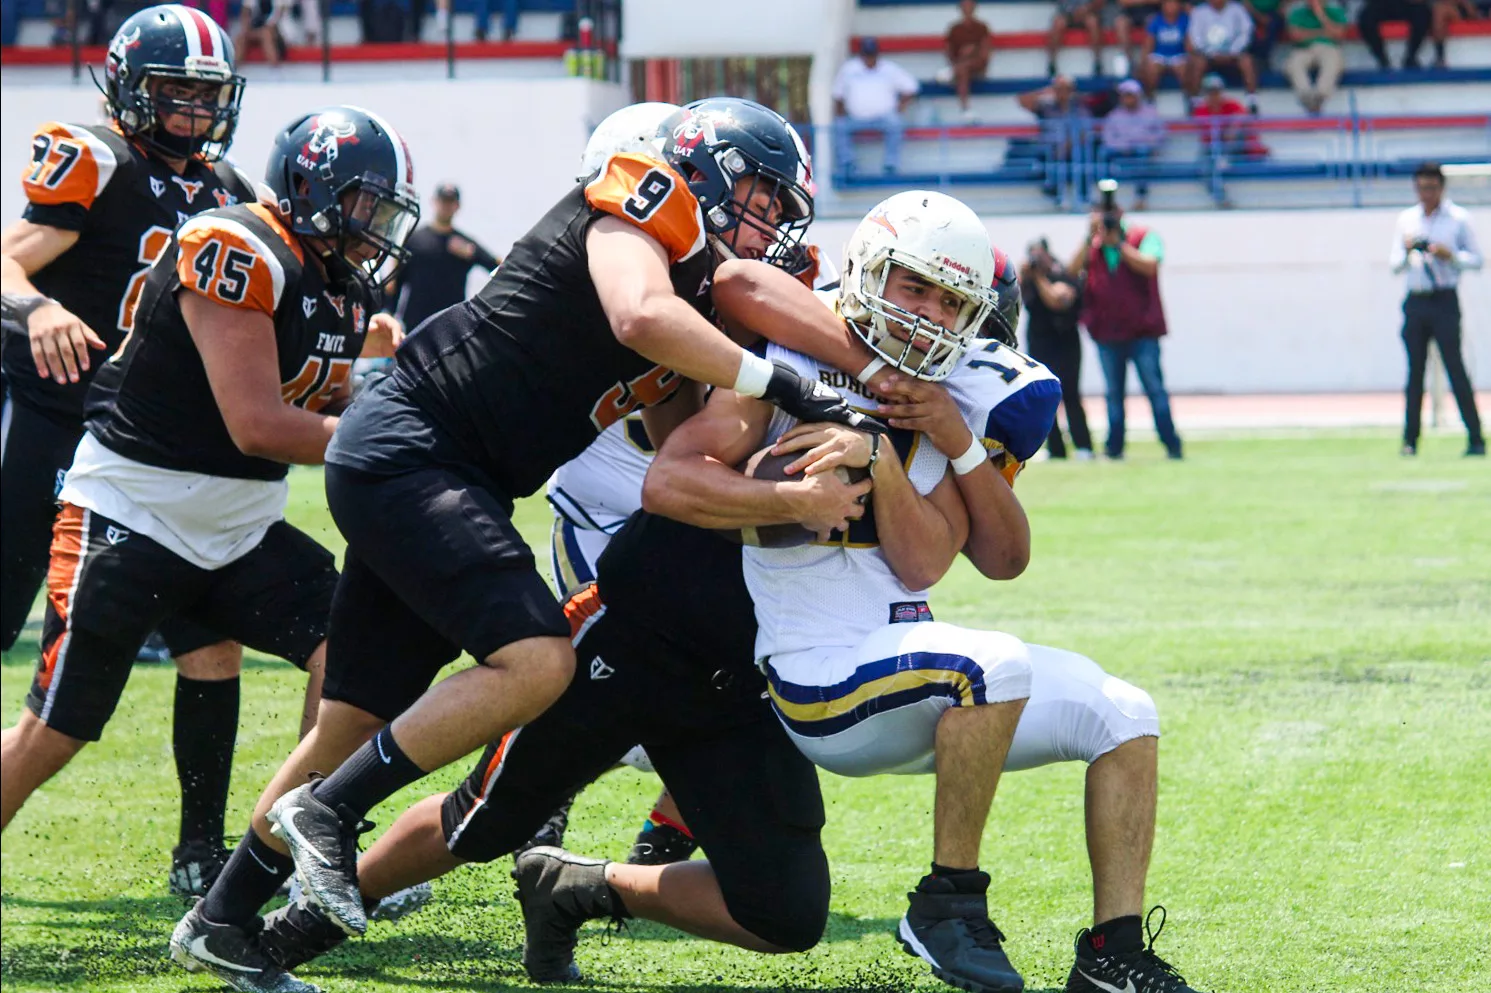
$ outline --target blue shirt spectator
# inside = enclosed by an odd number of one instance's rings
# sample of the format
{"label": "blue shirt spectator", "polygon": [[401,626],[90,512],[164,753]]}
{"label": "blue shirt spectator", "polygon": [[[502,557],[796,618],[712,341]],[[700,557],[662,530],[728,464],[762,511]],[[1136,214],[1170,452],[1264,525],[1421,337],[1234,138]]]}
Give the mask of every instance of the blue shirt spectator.
{"label": "blue shirt spectator", "polygon": [[1167,3],[1164,10],[1151,16],[1145,28],[1146,32],[1153,40],[1153,45],[1150,56],[1167,64],[1185,59],[1185,41],[1189,23],[1189,14],[1177,3]]}

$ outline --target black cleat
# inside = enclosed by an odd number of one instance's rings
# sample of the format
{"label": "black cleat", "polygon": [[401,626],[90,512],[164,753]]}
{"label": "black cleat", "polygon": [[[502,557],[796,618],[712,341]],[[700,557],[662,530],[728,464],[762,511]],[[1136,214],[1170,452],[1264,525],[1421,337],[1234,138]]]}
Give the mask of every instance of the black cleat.
{"label": "black cleat", "polygon": [[629,915],[614,895],[605,877],[606,860],[589,859],[554,847],[537,847],[517,855],[512,875],[519,885],[516,895],[522,909],[525,923],[524,968],[534,982],[574,982],[582,977],[573,957],[579,928],[587,920],[608,917],[619,923]]}
{"label": "black cleat", "polygon": [[1065,993],[1197,993],[1171,965],[1154,953],[1153,946],[1165,924],[1165,909],[1157,905],[1146,918],[1145,929],[1149,933],[1149,919],[1156,910],[1161,913],[1160,926],[1149,934],[1147,947],[1124,954],[1104,955],[1100,949],[1094,949],[1089,938],[1090,933],[1086,928],[1077,935],[1075,961],[1065,988]]}
{"label": "black cleat", "polygon": [[344,810],[335,810],[314,797],[312,782],[289,791],[276,801],[267,815],[273,833],[287,843],[304,890],[348,934],[359,936],[366,932],[368,919],[358,887],[356,868],[358,832],[368,826]]}
{"label": "black cleat", "polygon": [[916,890],[908,894],[910,905],[898,928],[897,938],[905,951],[926,961],[937,978],[968,993],[1022,993],[1025,983],[1008,959],[1002,947],[1004,936],[988,917],[986,895],[990,876],[982,872],[965,874],[969,882],[961,889],[949,877],[925,876]]}
{"label": "black cleat", "polygon": [[689,835],[669,824],[653,824],[649,822],[639,833],[626,862],[636,865],[664,865],[688,860],[698,848],[698,843]]}
{"label": "black cleat", "polygon": [[289,971],[336,948],[347,939],[346,933],[317,905],[302,894],[300,899],[287,904],[264,917],[259,943],[267,957],[281,969]]}
{"label": "black cleat", "polygon": [[218,841],[192,840],[176,846],[172,852],[172,863],[168,877],[169,892],[177,897],[189,898],[205,896],[224,868],[230,855],[229,850]]}
{"label": "black cleat", "polygon": [[299,980],[272,961],[260,944],[255,930],[210,922],[201,915],[199,903],[184,916],[173,931],[169,945],[171,959],[190,972],[206,972],[241,993],[322,993],[319,987]]}
{"label": "black cleat", "polygon": [[531,838],[516,849],[513,854],[516,856],[536,847],[562,847],[564,835],[567,829],[568,815],[574,799],[573,795],[550,815],[543,825]]}

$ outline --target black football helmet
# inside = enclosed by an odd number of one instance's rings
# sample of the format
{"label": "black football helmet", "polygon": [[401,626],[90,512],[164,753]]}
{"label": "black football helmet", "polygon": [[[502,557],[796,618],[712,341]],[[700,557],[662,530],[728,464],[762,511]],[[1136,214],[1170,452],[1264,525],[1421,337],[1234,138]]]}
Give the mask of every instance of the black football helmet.
{"label": "black football helmet", "polygon": [[995,261],[993,287],[995,302],[994,310],[981,328],[979,337],[994,338],[1011,347],[1018,347],[1017,331],[1022,309],[1022,298],[1017,268],[1003,251],[995,247],[993,251]]}
{"label": "black football helmet", "polygon": [[[692,102],[665,120],[660,129],[665,160],[686,180],[702,211],[710,243],[724,258],[734,258],[742,222],[770,234],[763,259],[786,268],[800,260],[795,248],[813,217],[811,161],[798,133],[783,117],[766,107],[744,98],[716,97]],[[744,207],[765,191],[776,208],[775,216]],[[743,198],[736,197],[736,183],[748,177],[753,182]]]}
{"label": "black football helmet", "polygon": [[410,256],[403,244],[419,220],[419,200],[413,186],[412,163],[404,139],[381,117],[360,107],[333,106],[297,118],[278,135],[266,166],[265,184],[277,200],[277,207],[293,233],[323,245],[318,254],[336,283],[353,277],[370,289],[387,281]]}
{"label": "black football helmet", "polygon": [[[234,47],[227,34],[204,12],[174,4],[146,8],[127,18],[112,39],[106,54],[104,80],[99,86],[105,96],[110,113],[126,136],[140,142],[171,158],[197,157],[211,163],[225,156],[237,124],[245,78],[235,72]],[[182,84],[209,84],[200,95],[188,99],[159,93],[161,81]],[[180,136],[167,130],[163,118],[181,115],[191,118],[190,133]]]}

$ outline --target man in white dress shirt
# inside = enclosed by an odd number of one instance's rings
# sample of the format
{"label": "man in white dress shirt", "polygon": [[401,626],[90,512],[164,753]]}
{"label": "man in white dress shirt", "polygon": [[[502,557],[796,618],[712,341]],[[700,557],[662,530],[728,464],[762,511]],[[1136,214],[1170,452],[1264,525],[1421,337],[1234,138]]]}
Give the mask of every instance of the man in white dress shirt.
{"label": "man in white dress shirt", "polygon": [[1389,260],[1394,274],[1407,270],[1407,295],[1403,304],[1404,322],[1402,333],[1408,357],[1405,424],[1402,455],[1415,456],[1419,434],[1425,369],[1429,342],[1432,338],[1439,349],[1468,438],[1467,456],[1485,456],[1486,450],[1472,387],[1463,360],[1457,287],[1462,270],[1479,270],[1484,262],[1466,211],[1444,196],[1445,176],[1438,163],[1426,162],[1415,171],[1414,182],[1420,204],[1400,213]]}
{"label": "man in white dress shirt", "polygon": [[883,169],[887,175],[897,173],[904,126],[901,114],[919,91],[919,82],[897,63],[880,58],[878,41],[874,38],[861,38],[858,55],[849,59],[840,68],[834,80],[832,94],[835,103],[834,142],[834,168],[842,175],[852,174],[855,170],[852,136],[855,131],[875,129],[883,133],[885,151]]}

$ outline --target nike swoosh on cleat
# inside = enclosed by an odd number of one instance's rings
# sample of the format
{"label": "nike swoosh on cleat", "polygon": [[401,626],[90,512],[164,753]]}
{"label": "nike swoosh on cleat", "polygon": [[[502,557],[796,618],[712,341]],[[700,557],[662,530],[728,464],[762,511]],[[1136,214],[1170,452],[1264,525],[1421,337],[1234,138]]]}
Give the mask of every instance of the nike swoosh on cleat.
{"label": "nike swoosh on cleat", "polygon": [[237,972],[248,973],[257,973],[261,971],[255,967],[245,966],[222,959],[210,952],[207,947],[207,936],[203,935],[195,938],[188,946],[189,953],[197,959]]}
{"label": "nike swoosh on cleat", "polygon": [[278,823],[286,832],[290,834],[299,845],[310,852],[328,868],[332,866],[332,861],[320,853],[298,829],[294,823],[294,815],[303,812],[303,808],[297,807],[286,807],[279,816]]}
{"label": "nike swoosh on cleat", "polygon": [[1123,987],[1113,985],[1090,975],[1079,967],[1078,971],[1086,980],[1107,993],[1138,993],[1131,978],[1126,979]]}

